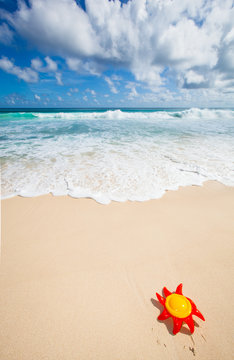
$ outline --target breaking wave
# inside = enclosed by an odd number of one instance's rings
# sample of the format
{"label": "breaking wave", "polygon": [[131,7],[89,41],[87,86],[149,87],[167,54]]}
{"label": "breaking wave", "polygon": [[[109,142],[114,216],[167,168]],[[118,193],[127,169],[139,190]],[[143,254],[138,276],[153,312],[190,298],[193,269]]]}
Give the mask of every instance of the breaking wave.
{"label": "breaking wave", "polygon": [[216,180],[230,186],[234,186],[234,110],[220,109],[193,109],[150,110],[142,109],[87,110],[71,111],[64,109],[60,111],[0,112],[2,176],[2,198],[18,195],[25,196],[34,196],[50,193],[57,195],[69,195],[75,197],[90,197],[102,203],[108,203],[112,200],[118,201],[135,200],[142,201],[160,197],[168,190],[174,190],[181,186],[196,184],[200,185],[207,180]]}
{"label": "breaking wave", "polygon": [[75,111],[43,112],[38,111],[36,112],[7,112],[0,113],[0,119],[18,120],[21,119],[46,119],[44,120],[53,119],[61,119],[72,120],[76,119],[94,120],[100,119],[107,120],[143,120],[154,120],[152,121],[167,119],[169,120],[174,118],[195,119],[199,120],[204,119],[204,121],[211,119],[220,119],[227,118],[234,119],[234,110],[220,109],[206,109],[193,108],[189,109],[177,111],[175,110],[146,110],[142,109],[136,110],[126,110],[122,109],[93,111],[87,110],[80,111],[73,110]]}

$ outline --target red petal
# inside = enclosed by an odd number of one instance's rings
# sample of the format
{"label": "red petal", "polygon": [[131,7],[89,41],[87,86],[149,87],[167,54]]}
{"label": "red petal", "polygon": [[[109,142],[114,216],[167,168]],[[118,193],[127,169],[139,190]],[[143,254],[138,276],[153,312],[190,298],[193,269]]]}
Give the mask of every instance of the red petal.
{"label": "red petal", "polygon": [[158,316],[158,320],[160,320],[160,321],[168,319],[171,315],[168,313],[166,309],[164,309],[162,313]]}
{"label": "red petal", "polygon": [[192,306],[192,312],[193,312],[197,309],[195,304],[191,299],[187,297],[187,298],[190,302]]}
{"label": "red petal", "polygon": [[162,296],[157,293],[156,294],[156,295],[158,299],[159,302],[163,305],[165,305],[165,300]]}
{"label": "red petal", "polygon": [[182,292],[182,285],[183,287],[182,283],[178,285],[176,291],[177,294],[183,295]]}
{"label": "red petal", "polygon": [[171,293],[166,287],[165,287],[164,286],[163,291],[166,297],[172,294]]}
{"label": "red petal", "polygon": [[193,314],[195,315],[204,321],[205,321],[205,319],[201,312],[196,308],[197,309],[193,310]]}
{"label": "red petal", "polygon": [[174,326],[173,330],[173,334],[175,335],[180,331],[183,321],[182,319],[173,317]]}
{"label": "red petal", "polygon": [[193,331],[194,333],[194,322],[192,317],[191,315],[186,318],[182,320],[184,320],[184,321],[188,326],[192,335]]}

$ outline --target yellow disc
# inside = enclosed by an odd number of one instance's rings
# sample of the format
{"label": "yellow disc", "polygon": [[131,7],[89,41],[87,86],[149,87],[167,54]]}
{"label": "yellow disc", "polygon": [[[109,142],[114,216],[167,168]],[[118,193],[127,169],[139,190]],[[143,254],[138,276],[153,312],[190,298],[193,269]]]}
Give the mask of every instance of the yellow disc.
{"label": "yellow disc", "polygon": [[166,299],[165,305],[168,312],[172,315],[179,318],[185,318],[191,314],[192,309],[191,304],[187,298],[182,295],[176,294],[170,294]]}

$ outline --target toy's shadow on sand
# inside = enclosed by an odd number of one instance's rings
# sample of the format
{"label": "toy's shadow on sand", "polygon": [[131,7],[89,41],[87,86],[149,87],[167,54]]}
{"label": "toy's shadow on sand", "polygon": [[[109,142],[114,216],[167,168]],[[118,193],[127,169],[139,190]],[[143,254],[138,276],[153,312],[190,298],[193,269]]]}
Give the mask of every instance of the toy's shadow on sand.
{"label": "toy's shadow on sand", "polygon": [[[160,323],[164,324],[167,328],[168,332],[172,335],[175,336],[173,333],[173,323],[171,318],[169,318],[167,319],[162,321],[158,320],[156,320]],[[155,307],[161,312],[163,308],[159,301],[153,298],[151,298],[151,302],[153,305]],[[183,334],[191,336],[192,335],[187,327],[182,325],[180,332]],[[194,323],[195,327],[199,327],[198,322],[197,324],[195,320]]]}

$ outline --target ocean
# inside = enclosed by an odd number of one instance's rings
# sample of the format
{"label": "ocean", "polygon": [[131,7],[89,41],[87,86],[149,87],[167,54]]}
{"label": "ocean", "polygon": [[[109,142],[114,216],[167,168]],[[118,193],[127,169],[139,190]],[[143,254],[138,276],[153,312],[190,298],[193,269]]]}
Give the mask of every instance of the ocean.
{"label": "ocean", "polygon": [[208,180],[216,180],[226,185],[234,186],[234,109],[191,109],[16,109],[0,109],[0,123],[1,189],[1,198],[9,198],[16,195],[31,197],[51,193],[56,196],[67,195],[77,198],[92,198],[101,203],[107,204],[111,201],[142,201],[159,198],[168,190],[176,190],[180,186],[201,185]]}

